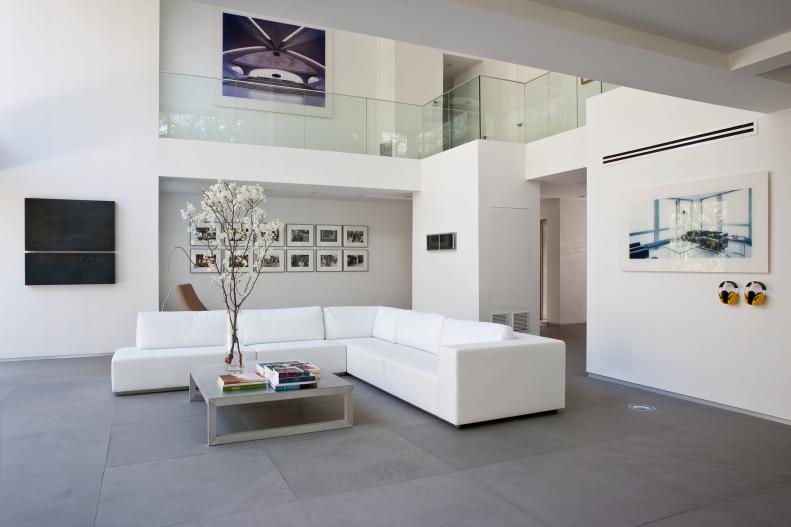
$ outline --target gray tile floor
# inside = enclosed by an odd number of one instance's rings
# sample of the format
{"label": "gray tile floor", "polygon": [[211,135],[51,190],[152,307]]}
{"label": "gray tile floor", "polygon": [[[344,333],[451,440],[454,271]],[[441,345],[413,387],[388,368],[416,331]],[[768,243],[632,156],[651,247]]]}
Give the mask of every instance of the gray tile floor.
{"label": "gray tile floor", "polygon": [[[274,524],[332,526],[633,526],[730,526],[791,525],[791,427],[586,378],[584,328],[546,329],[545,333],[568,342],[568,408],[562,412],[473,426],[458,430],[354,378],[357,426],[351,429],[215,447],[206,447],[205,410],[202,402],[189,403],[185,392],[116,397],[110,393],[109,357],[0,363],[0,525],[27,526],[212,526]],[[626,408],[629,402],[656,405],[654,413],[636,413]],[[243,423],[249,418],[238,414],[227,418]]]}

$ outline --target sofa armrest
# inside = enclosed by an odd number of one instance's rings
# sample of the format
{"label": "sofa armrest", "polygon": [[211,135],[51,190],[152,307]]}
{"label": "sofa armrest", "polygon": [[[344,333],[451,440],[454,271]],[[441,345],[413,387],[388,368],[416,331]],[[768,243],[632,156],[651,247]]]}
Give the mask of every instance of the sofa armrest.
{"label": "sofa armrest", "polygon": [[565,407],[565,342],[531,335],[499,342],[445,346],[438,349],[438,407],[440,417],[453,424],[458,425],[558,409]]}

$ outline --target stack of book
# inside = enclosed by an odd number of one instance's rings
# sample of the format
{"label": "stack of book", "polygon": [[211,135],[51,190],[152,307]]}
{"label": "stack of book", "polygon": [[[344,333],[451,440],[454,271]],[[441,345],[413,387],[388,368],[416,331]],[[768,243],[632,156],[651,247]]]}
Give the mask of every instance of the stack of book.
{"label": "stack of book", "polygon": [[218,377],[218,385],[223,392],[228,392],[245,390],[267,388],[267,380],[259,375],[243,373],[241,374],[223,374]]}
{"label": "stack of book", "polygon": [[256,371],[259,375],[263,376],[272,388],[276,391],[283,391],[313,388],[317,387],[317,382],[321,376],[321,370],[315,364],[304,361],[288,361],[284,362],[261,362],[256,367]]}

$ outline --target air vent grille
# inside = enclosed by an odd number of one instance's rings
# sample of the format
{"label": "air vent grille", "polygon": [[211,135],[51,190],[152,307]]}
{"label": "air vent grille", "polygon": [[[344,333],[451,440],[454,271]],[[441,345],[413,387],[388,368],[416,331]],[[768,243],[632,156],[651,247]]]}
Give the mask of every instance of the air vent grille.
{"label": "air vent grille", "polygon": [[529,312],[513,312],[513,330],[517,332],[529,332]]}
{"label": "air vent grille", "polygon": [[505,312],[501,313],[493,313],[491,318],[491,322],[506,325],[510,325],[509,320],[509,313]]}
{"label": "air vent grille", "polygon": [[655,154],[666,151],[683,148],[736,136],[752,135],[757,133],[757,122],[750,122],[707,132],[631,150],[603,156],[602,161],[605,165],[639,157]]}

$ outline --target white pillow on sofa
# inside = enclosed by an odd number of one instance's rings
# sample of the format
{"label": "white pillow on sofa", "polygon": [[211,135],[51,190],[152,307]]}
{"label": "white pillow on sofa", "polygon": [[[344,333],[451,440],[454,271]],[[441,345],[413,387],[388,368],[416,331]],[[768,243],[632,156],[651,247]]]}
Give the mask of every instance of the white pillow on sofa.
{"label": "white pillow on sofa", "polygon": [[387,341],[392,343],[396,343],[396,335],[398,320],[401,312],[405,310],[389,307],[380,307],[377,313],[373,330],[373,337]]}
{"label": "white pillow on sofa", "polygon": [[399,315],[396,335],[397,343],[419,349],[436,354],[440,343],[443,324],[445,317],[441,315],[432,313],[427,313],[405,310]]}
{"label": "white pillow on sofa", "polygon": [[441,342],[443,346],[491,342],[496,342],[505,340],[509,340],[513,338],[513,332],[512,327],[500,324],[485,322],[452,319],[448,318],[444,322]]}
{"label": "white pillow on sofa", "polygon": [[161,349],[218,346],[226,344],[228,332],[228,318],[225,311],[208,311],[138,312],[136,334],[136,348],[141,349]]}
{"label": "white pillow on sofa", "polygon": [[375,306],[340,306],[336,307],[327,307],[323,309],[325,336],[327,340],[351,338],[359,338],[372,337],[379,307]]}
{"label": "white pillow on sofa", "polygon": [[323,312],[320,306],[277,309],[244,310],[239,315],[240,341],[245,345],[274,342],[300,341],[307,340],[324,340],[324,331]]}

